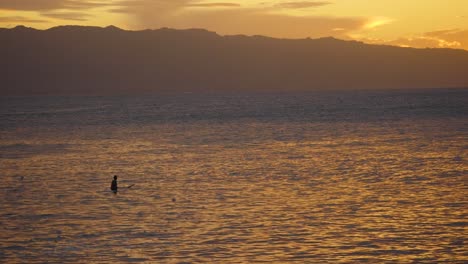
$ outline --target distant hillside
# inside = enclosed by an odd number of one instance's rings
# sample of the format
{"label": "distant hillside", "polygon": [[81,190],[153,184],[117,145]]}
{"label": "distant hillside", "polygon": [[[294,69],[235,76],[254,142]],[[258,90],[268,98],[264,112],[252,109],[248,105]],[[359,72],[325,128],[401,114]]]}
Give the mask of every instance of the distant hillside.
{"label": "distant hillside", "polygon": [[161,29],[157,30],[127,31],[114,27],[101,28],[97,27],[63,26],[42,31],[20,26],[12,29],[0,29],[0,95],[56,94],[116,94],[158,92],[217,91],[274,91],[340,89],[434,88],[468,87],[468,51],[444,49],[419,49],[372,45],[351,41],[345,41],[332,38],[293,40],[253,36],[220,36],[215,33],[197,29],[183,30]]}

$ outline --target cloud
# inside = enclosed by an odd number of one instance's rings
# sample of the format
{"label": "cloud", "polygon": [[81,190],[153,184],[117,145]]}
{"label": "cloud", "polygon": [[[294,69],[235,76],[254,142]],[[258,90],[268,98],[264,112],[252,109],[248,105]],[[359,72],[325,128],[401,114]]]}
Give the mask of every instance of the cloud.
{"label": "cloud", "polygon": [[21,10],[28,11],[45,10],[61,8],[63,5],[64,0],[0,0],[0,9],[7,10]]}
{"label": "cloud", "polygon": [[[168,27],[175,28],[204,28],[225,35],[237,34],[254,35],[263,35],[284,38],[299,38],[332,36],[346,38],[348,33],[361,29],[368,22],[366,18],[354,17],[308,16],[296,16],[287,14],[275,13],[278,9],[279,5],[260,5],[256,7],[246,7],[239,5],[225,2],[211,3],[204,3],[199,1],[183,0],[138,0],[132,1],[124,0],[116,3],[111,12],[126,13],[130,18],[131,27],[136,29]],[[316,7],[329,3],[321,1],[284,2],[282,7],[295,8]],[[230,7],[220,9],[211,7]]]}
{"label": "cloud", "polygon": [[[52,21],[56,19],[68,21],[87,21],[92,15],[92,10],[96,8],[112,6],[112,2],[101,0],[0,0],[0,10],[4,10],[7,12],[37,12],[38,19],[21,19],[16,16],[5,16],[1,22],[4,23],[28,23],[51,22],[46,19],[52,17]],[[39,19],[43,16],[44,20]]]}
{"label": "cloud", "polygon": [[190,5],[190,3],[185,6],[190,7],[240,7],[241,5],[237,3],[191,3]]}
{"label": "cloud", "polygon": [[290,2],[280,3],[276,5],[277,7],[284,8],[295,9],[310,8],[328,5],[332,3],[328,2],[324,2],[310,1],[303,1],[301,2]]}
{"label": "cloud", "polygon": [[137,18],[154,17],[154,18],[168,16],[173,15],[188,5],[192,3],[193,5],[193,1],[189,0],[121,0],[123,1],[113,2],[113,8],[109,11],[117,13],[123,13]]}
{"label": "cloud", "polygon": [[56,19],[66,20],[79,21],[87,21],[89,16],[85,13],[77,12],[44,12],[40,14],[43,16],[48,17]]}
{"label": "cloud", "polygon": [[112,5],[112,3],[97,0],[93,1],[85,0],[0,0],[0,9],[7,10],[35,11],[53,10],[60,9],[68,9],[72,10],[81,9],[89,9],[99,7]]}
{"label": "cloud", "polygon": [[47,20],[37,19],[33,19],[21,16],[2,16],[4,17],[0,17],[0,23],[20,23],[18,24],[27,23],[45,23],[49,22]]}
{"label": "cloud", "polygon": [[449,30],[443,30],[427,32],[419,35],[404,37],[393,40],[369,39],[360,39],[366,42],[378,44],[383,44],[399,46],[421,48],[449,48],[464,49],[468,50],[468,29],[451,29]]}
{"label": "cloud", "polygon": [[[358,18],[341,18],[321,16],[290,16],[279,14],[274,14],[259,12],[256,10],[223,10],[215,12],[196,12],[186,13],[182,16],[172,21],[163,21],[179,28],[186,28],[190,27],[205,28],[216,31],[221,34],[233,34],[262,35],[281,38],[298,38],[315,37],[332,36],[345,38],[346,34],[357,29],[361,28],[366,21]],[[145,24],[151,23],[151,20],[145,20]],[[343,30],[336,31],[336,27]]]}
{"label": "cloud", "polygon": [[366,30],[374,29],[378,27],[392,23],[394,20],[390,18],[386,17],[375,17],[370,19],[369,19],[367,23],[364,25],[363,29],[368,29]]}
{"label": "cloud", "polygon": [[447,41],[461,41],[459,42],[465,45],[468,45],[468,29],[451,29],[449,30],[443,30],[428,32],[424,34],[424,35],[428,37],[432,37],[440,39],[443,39]]}
{"label": "cloud", "polygon": [[93,0],[0,0],[0,9],[27,11],[37,11],[42,17],[70,21],[86,21],[95,14],[91,9],[105,7],[108,12],[117,13],[126,17],[128,27],[134,29],[169,27],[176,28],[205,28],[223,34],[265,35],[274,37],[289,38],[321,37],[325,36],[346,37],[348,33],[365,26],[366,18],[315,16],[296,16],[289,14],[276,12],[283,9],[300,9],[317,7],[332,4],[327,1],[287,1],[243,6],[236,0],[231,0],[215,2],[201,0]]}

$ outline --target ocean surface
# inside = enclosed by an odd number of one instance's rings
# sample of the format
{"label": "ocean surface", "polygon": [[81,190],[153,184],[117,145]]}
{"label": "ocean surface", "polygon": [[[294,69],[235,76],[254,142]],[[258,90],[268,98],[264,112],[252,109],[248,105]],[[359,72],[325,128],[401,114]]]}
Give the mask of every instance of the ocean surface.
{"label": "ocean surface", "polygon": [[[411,91],[354,91],[344,92],[175,95],[118,97],[0,97],[0,263],[358,263],[468,263],[468,89]],[[118,175],[119,190],[116,195],[109,190],[113,175]]]}

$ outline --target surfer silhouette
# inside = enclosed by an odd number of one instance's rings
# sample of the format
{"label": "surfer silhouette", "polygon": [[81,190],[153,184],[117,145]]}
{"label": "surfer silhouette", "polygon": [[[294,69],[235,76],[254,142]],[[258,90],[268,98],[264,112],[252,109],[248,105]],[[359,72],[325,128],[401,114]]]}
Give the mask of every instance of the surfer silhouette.
{"label": "surfer silhouette", "polygon": [[114,175],[113,181],[112,181],[110,189],[115,193],[116,193],[118,188],[117,183],[117,175]]}

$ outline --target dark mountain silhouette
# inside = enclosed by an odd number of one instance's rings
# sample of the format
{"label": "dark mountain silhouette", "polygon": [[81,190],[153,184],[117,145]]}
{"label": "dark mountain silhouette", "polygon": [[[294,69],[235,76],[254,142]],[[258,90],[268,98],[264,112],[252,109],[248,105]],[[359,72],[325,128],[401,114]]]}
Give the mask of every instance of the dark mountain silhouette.
{"label": "dark mountain silhouette", "polygon": [[219,91],[294,91],[332,89],[442,88],[455,87],[468,87],[468,51],[445,49],[418,49],[364,44],[356,41],[345,41],[332,38],[289,40],[255,36],[220,36],[215,33],[200,29],[180,30],[167,29],[136,31],[127,31],[111,26],[105,28],[73,26],[62,26],[44,30],[38,30],[19,26],[12,29],[0,29],[0,47],[1,95],[58,94],[116,94],[158,92]]}

